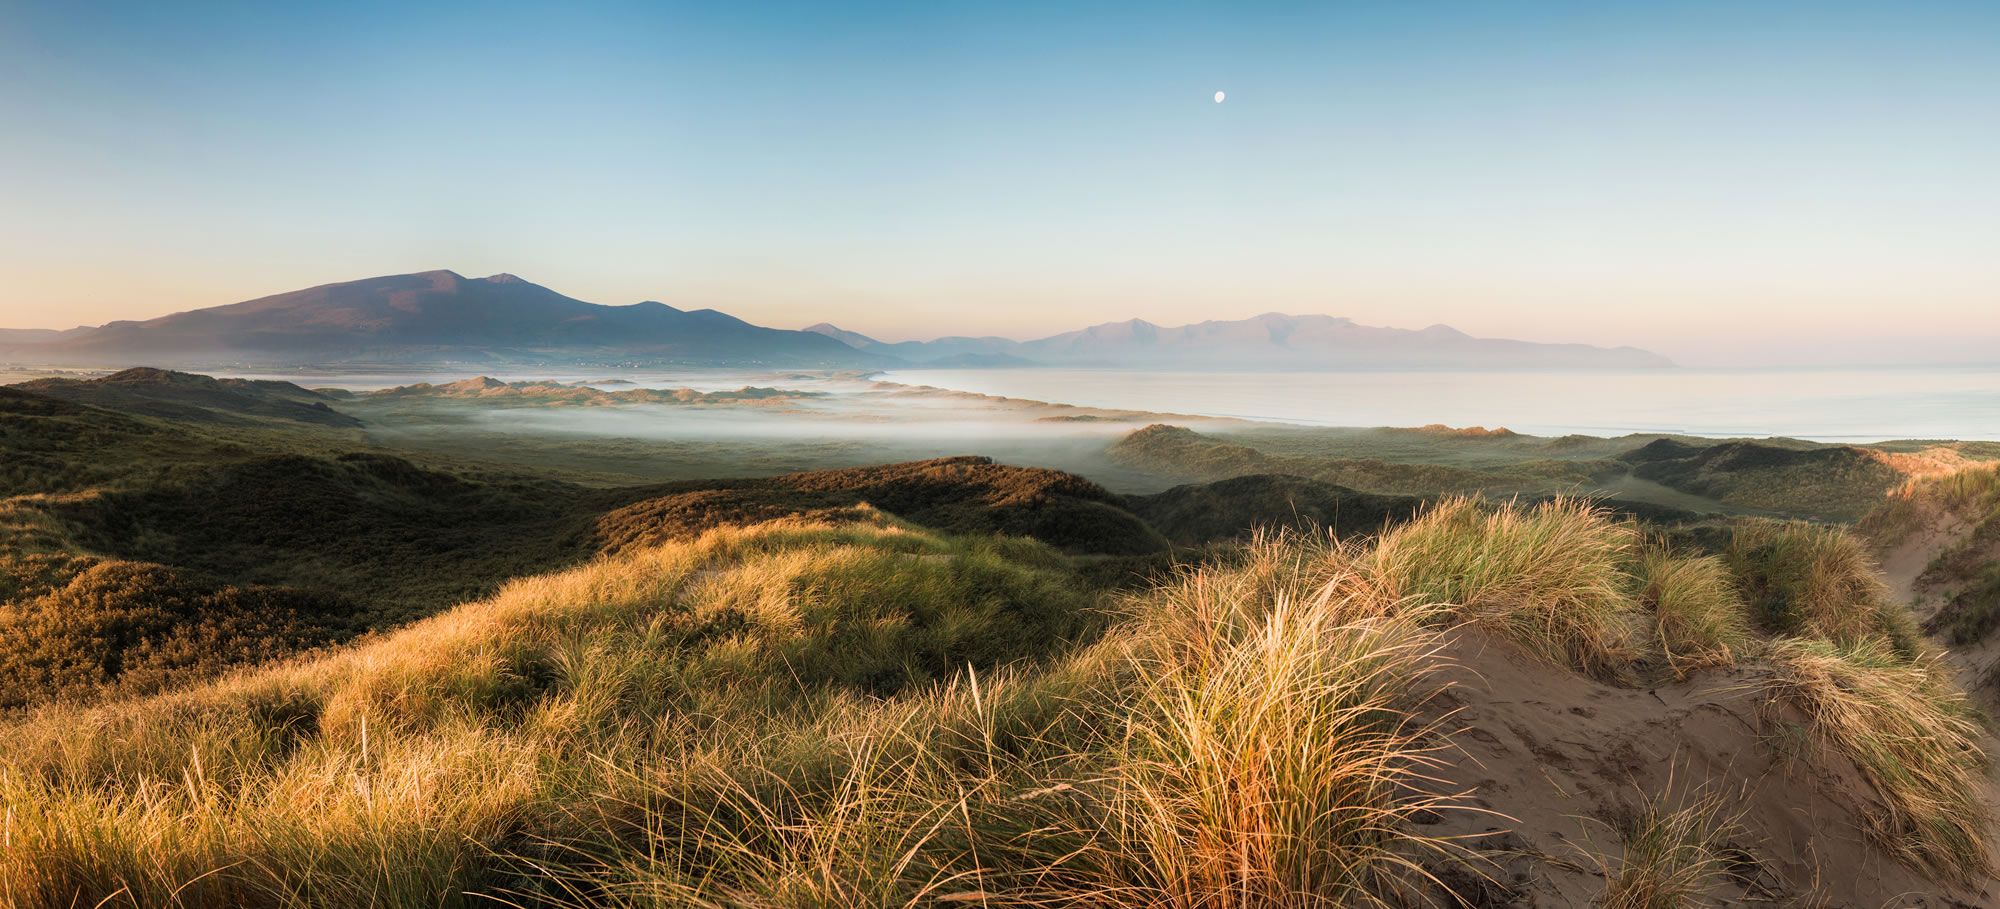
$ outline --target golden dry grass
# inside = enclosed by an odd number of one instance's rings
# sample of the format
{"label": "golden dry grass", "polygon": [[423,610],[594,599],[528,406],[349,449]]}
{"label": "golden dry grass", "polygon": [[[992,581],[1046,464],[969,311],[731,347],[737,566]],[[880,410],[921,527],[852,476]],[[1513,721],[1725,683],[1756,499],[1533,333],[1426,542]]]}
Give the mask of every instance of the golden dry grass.
{"label": "golden dry grass", "polygon": [[1756,622],[1766,633],[1802,636],[1849,644],[1871,636],[1906,634],[1897,627],[1899,609],[1889,602],[1889,593],[1872,555],[1860,539],[1841,527],[1800,522],[1753,521],[1737,528],[1726,558],[1738,579]]}
{"label": "golden dry grass", "polygon": [[1934,653],[1907,659],[1882,639],[1867,639],[1848,646],[1825,641],[1789,639],[1774,643],[1769,656],[1774,670],[1766,690],[1773,704],[1802,714],[1817,756],[1850,760],[1878,795],[1879,809],[1864,814],[1878,844],[1903,860],[1946,880],[1971,881],[1991,875],[1994,867],[1986,844],[1992,821],[1980,795],[1987,759],[1982,747],[1984,734],[1968,701],[1951,683],[1951,672]]}
{"label": "golden dry grass", "polygon": [[1368,905],[1424,876],[1421,861],[1447,851],[1450,845],[1413,834],[1413,816],[1459,806],[1454,798],[1422,795],[1429,771],[1442,761],[1433,731],[1410,714],[1435,686],[1425,681],[1438,665],[1439,633],[1428,626],[1426,612],[1396,598],[1367,570],[1338,549],[1317,550],[1263,540],[1238,570],[1196,572],[1155,593],[1143,628],[1165,646],[1141,663],[1141,674],[1154,681],[1144,688],[1113,762],[1116,798],[1107,806],[1114,848],[1105,857],[1121,893],[1143,884],[1122,904],[1188,907]]}
{"label": "golden dry grass", "polygon": [[1604,909],[1685,909],[1713,905],[1708,894],[1732,875],[1727,841],[1739,831],[1738,818],[1729,811],[1729,802],[1719,791],[1705,786],[1690,793],[1676,794],[1671,779],[1666,792],[1645,802],[1636,816],[1619,832],[1624,851],[1616,863],[1596,858],[1607,883],[1597,904]]}
{"label": "golden dry grass", "polygon": [[46,710],[6,729],[15,747],[0,762],[5,848],[0,850],[0,898],[20,906],[428,906],[470,904],[474,894],[555,905],[906,906],[999,893],[1068,905],[1350,905],[1389,891],[1441,847],[1410,831],[1407,818],[1446,803],[1420,792],[1433,747],[1406,711],[1420,701],[1436,634],[1335,549],[1271,541],[1236,563],[1191,573],[1125,607],[1135,615],[1091,645],[1080,642],[1103,622],[1061,556],[1031,541],[943,538],[883,519],[872,525],[770,526],[619,554],[580,569],[516,581],[499,594],[338,654],[249,673],[179,694],[82,710]]}
{"label": "golden dry grass", "polygon": [[1718,557],[1677,554],[1663,549],[1649,548],[1639,559],[1636,572],[1640,584],[1640,602],[1651,611],[1654,637],[1665,663],[1678,679],[1700,669],[1731,665],[1748,654],[1754,642],[1745,606],[1727,567]]}
{"label": "golden dry grass", "polygon": [[1489,506],[1475,499],[1453,498],[1439,502],[1421,516],[1384,534],[1372,555],[1373,564],[1395,596],[1445,605],[1452,614],[1511,640],[1555,663],[1596,675],[1613,675],[1629,664],[1635,653],[1634,626],[1638,615],[1628,589],[1627,564],[1637,549],[1638,533],[1631,524],[1615,520],[1610,513],[1584,500],[1558,499],[1530,506],[1512,502]]}
{"label": "golden dry grass", "polygon": [[[1428,725],[1442,638],[1459,621],[1500,633],[1559,664],[1610,676],[1656,645],[1686,666],[1752,650],[1727,620],[1720,562],[1640,553],[1633,528],[1579,501],[1527,506],[1454,500],[1362,548],[1297,535],[1263,538],[1115,602],[1101,602],[1068,557],[1030,540],[939,535],[874,514],[835,527],[796,522],[712,531],[696,540],[630,549],[577,569],[517,580],[496,595],[356,646],[160,696],[85,709],[46,709],[0,728],[10,747],[0,758],[0,902],[23,906],[451,906],[480,904],[723,907],[1010,905],[1230,909],[1394,904],[1425,892],[1428,868],[1459,850],[1422,832],[1419,816],[1472,810],[1433,781],[1446,731]],[[1795,706],[1827,753],[1849,755],[1891,806],[1878,833],[1904,837],[1903,858],[1954,878],[1985,868],[1962,844],[1986,819],[1963,795],[1978,749],[1935,667],[1870,638],[1862,645],[1790,640],[1775,648],[1774,701]],[[1657,861],[1627,850],[1664,880],[1699,864],[1668,848]]]}

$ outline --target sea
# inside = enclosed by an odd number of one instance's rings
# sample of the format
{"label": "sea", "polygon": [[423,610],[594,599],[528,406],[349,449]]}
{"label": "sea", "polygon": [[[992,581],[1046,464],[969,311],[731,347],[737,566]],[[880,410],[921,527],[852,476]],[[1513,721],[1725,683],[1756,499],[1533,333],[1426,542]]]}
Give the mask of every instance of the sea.
{"label": "sea", "polygon": [[1171,372],[1043,368],[894,370],[876,376],[884,381],[1087,406],[1237,418],[1290,424],[1349,427],[1442,425],[1500,427],[1532,435],[1670,433],[1715,437],[1783,436],[1830,442],[1868,442],[1901,439],[2000,440],[2000,365],[1986,367],[1725,369],[1679,368],[1631,371],[1477,371]]}
{"label": "sea", "polygon": [[639,369],[490,371],[472,367],[303,374],[218,371],[218,375],[285,379],[307,385],[367,390],[423,381],[444,382],[484,373],[500,378],[580,382],[606,387],[726,389],[755,385],[834,393],[864,390],[879,381],[1065,404],[1314,426],[1364,427],[1428,425],[1502,427],[1532,435],[1670,433],[1722,438],[1783,436],[1829,442],[1941,439],[2000,441],[2000,365],[1980,367],[1778,368],[1750,369],[1676,368],[1626,371],[1408,370],[1292,372],[1213,372],[1054,368],[958,369],[898,369],[868,375],[806,371]]}

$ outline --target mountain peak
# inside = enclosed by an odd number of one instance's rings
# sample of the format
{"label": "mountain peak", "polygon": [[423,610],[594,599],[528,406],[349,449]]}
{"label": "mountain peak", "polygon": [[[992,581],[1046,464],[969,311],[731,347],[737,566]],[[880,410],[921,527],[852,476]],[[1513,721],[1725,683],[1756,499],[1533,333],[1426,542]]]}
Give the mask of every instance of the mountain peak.
{"label": "mountain peak", "polygon": [[879,365],[882,361],[818,334],[762,328],[713,310],[684,312],[656,301],[612,307],[578,300],[508,273],[473,279],[444,269],[329,284],[138,322],[120,322],[71,338],[48,340],[38,345],[48,363],[92,363],[141,360],[167,365],[425,362],[570,362],[809,367]]}
{"label": "mountain peak", "polygon": [[820,335],[833,339],[858,350],[868,350],[882,346],[881,342],[871,337],[855,332],[844,330],[828,322],[822,322],[806,327],[803,331]]}

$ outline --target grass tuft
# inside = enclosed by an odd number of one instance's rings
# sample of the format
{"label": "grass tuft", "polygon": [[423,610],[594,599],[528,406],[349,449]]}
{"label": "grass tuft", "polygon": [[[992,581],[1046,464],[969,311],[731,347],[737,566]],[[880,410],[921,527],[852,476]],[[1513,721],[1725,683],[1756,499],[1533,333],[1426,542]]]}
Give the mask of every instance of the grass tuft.
{"label": "grass tuft", "polygon": [[1818,754],[1850,760],[1879,796],[1880,808],[1863,813],[1871,835],[1884,848],[1907,863],[1943,879],[1966,882],[1989,876],[1994,868],[1985,840],[1992,821],[1980,795],[1987,760],[1980,744],[1984,734],[1967,699],[1950,682],[1951,672],[1934,653],[1910,660],[1880,638],[1845,645],[1822,641],[1791,639],[1775,642],[1769,655],[1775,672],[1766,689],[1773,705],[1799,711]]}
{"label": "grass tuft", "polygon": [[1732,877],[1733,862],[1727,850],[1728,840],[1739,830],[1737,819],[1727,812],[1727,802],[1718,791],[1704,787],[1683,800],[1679,807],[1668,807],[1664,797],[1648,800],[1637,815],[1619,831],[1625,851],[1615,867],[1599,858],[1607,884],[1597,904],[1604,909],[1681,909],[1709,905],[1705,895]]}
{"label": "grass tuft", "polygon": [[1510,639],[1554,663],[1599,676],[1615,675],[1630,663],[1635,653],[1633,628],[1636,617],[1625,566],[1637,548],[1638,534],[1632,525],[1614,520],[1610,513],[1581,499],[1557,499],[1530,506],[1509,502],[1491,506],[1471,498],[1452,498],[1440,502],[1414,520],[1383,535],[1373,555],[1373,564],[1396,596],[1446,605],[1452,614]]}
{"label": "grass tuft", "polygon": [[1842,528],[1801,522],[1750,521],[1737,528],[1725,558],[1738,578],[1756,624],[1766,633],[1816,638],[1849,645],[1872,636],[1898,634],[1886,587],[1867,548],[1857,537]]}
{"label": "grass tuft", "polygon": [[[1194,574],[1156,594],[1153,626],[1170,647],[1141,668],[1155,682],[1144,688],[1112,767],[1116,796],[1108,806],[1110,849],[1100,853],[1123,894],[1118,904],[1179,907],[1371,905],[1423,874],[1421,860],[1449,851],[1448,843],[1414,834],[1413,818],[1458,804],[1451,798],[1424,795],[1429,771],[1441,762],[1432,729],[1410,717],[1437,662],[1438,632],[1426,627],[1424,611],[1405,607],[1362,567],[1343,563],[1338,550],[1319,557],[1319,588],[1302,591],[1268,583],[1287,551],[1266,541],[1247,566],[1234,572]],[[1314,578],[1311,571],[1279,574],[1292,579]]]}
{"label": "grass tuft", "polygon": [[1744,605],[1726,565],[1717,557],[1683,555],[1656,548],[1647,550],[1639,559],[1636,574],[1640,583],[1640,602],[1652,612],[1655,635],[1667,666],[1680,679],[1699,669],[1732,665],[1750,651],[1753,640]]}

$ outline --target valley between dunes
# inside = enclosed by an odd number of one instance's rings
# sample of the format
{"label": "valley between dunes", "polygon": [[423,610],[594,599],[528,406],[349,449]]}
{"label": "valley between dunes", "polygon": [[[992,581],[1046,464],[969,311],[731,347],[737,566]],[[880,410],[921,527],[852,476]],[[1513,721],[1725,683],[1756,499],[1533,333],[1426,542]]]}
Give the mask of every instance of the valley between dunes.
{"label": "valley between dunes", "polygon": [[[1702,906],[1983,906],[1996,904],[1992,709],[2000,703],[2000,450],[1969,442],[1826,445],[1784,440],[1542,438],[1453,428],[1301,430],[857,384],[669,391],[478,381],[353,392],[138,370],[0,387],[0,852],[0,900],[10,906]],[[892,431],[828,441],[810,428],[874,411]],[[997,450],[945,450],[970,412],[993,427]]]}

